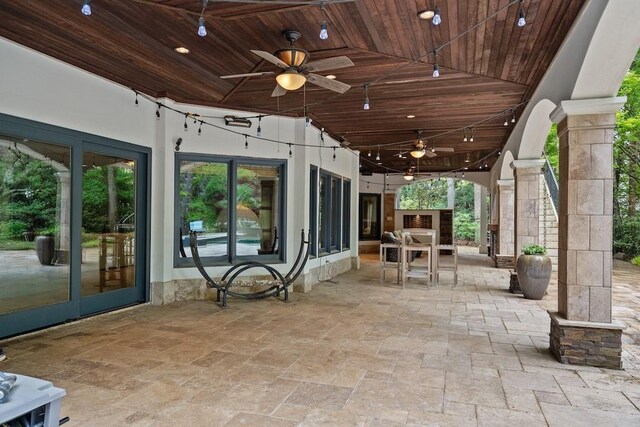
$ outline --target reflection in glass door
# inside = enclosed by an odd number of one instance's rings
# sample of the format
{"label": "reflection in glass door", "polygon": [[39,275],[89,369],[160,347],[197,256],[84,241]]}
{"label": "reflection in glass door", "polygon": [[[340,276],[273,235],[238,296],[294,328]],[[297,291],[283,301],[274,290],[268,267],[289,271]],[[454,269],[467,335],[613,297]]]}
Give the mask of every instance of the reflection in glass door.
{"label": "reflection in glass door", "polygon": [[82,250],[81,293],[82,297],[136,287],[136,161],[132,159],[85,151],[83,155],[82,216]]}
{"label": "reflection in glass door", "polygon": [[0,135],[0,315],[66,302],[70,300],[70,270],[69,259],[70,237],[70,205],[71,183],[70,179],[71,149],[67,147]]}

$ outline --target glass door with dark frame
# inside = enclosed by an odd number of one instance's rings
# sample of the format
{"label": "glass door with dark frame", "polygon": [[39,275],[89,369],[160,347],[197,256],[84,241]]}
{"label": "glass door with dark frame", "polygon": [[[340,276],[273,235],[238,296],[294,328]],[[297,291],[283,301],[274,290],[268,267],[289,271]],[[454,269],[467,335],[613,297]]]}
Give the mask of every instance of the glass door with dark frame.
{"label": "glass door with dark frame", "polygon": [[381,238],[380,231],[381,223],[380,219],[381,195],[374,193],[361,193],[360,196],[359,223],[359,240],[378,240]]}

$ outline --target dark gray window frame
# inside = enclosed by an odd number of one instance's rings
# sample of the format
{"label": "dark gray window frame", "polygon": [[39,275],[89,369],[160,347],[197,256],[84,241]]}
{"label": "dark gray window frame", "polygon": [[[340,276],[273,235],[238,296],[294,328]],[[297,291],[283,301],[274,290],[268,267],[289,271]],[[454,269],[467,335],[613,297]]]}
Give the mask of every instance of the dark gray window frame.
{"label": "dark gray window frame", "polygon": [[341,250],[343,251],[350,250],[351,216],[351,181],[347,179],[343,178],[342,201],[342,245]]}
{"label": "dark gray window frame", "polygon": [[176,153],[174,160],[174,218],[174,268],[187,268],[196,266],[191,258],[181,258],[179,247],[181,220],[181,213],[179,191],[180,169],[180,162],[185,160],[202,162],[221,163],[227,164],[228,200],[236,200],[237,168],[239,164],[267,166],[274,166],[280,169],[280,184],[279,192],[280,214],[277,220],[278,234],[278,254],[266,255],[237,256],[235,252],[236,248],[236,217],[235,204],[229,204],[228,220],[229,224],[228,228],[227,255],[222,257],[201,257],[204,266],[226,266],[243,261],[257,261],[269,264],[278,264],[286,262],[287,225],[286,220],[287,204],[287,171],[288,161],[280,159],[264,159],[248,157],[227,156],[212,154],[186,153]]}
{"label": "dark gray window frame", "polygon": [[310,246],[310,253],[311,257],[316,257],[318,254],[318,169],[315,165],[310,165],[310,204],[309,206],[310,210],[309,214]]}
{"label": "dark gray window frame", "polygon": [[[328,247],[320,247],[318,242],[318,251],[322,257],[331,254],[341,252],[342,233],[341,229],[342,211],[342,177],[327,170],[319,169],[319,181],[324,181],[325,190],[324,193],[326,197],[325,203],[322,204],[324,209],[322,216],[323,224],[321,228],[323,234],[324,242],[326,242]],[[337,197],[334,198],[331,184],[332,180],[336,180]],[[337,201],[337,206],[334,206],[333,200]],[[331,211],[335,212],[333,218],[331,216]],[[336,243],[332,246],[332,241]],[[318,240],[320,242],[320,235]]]}

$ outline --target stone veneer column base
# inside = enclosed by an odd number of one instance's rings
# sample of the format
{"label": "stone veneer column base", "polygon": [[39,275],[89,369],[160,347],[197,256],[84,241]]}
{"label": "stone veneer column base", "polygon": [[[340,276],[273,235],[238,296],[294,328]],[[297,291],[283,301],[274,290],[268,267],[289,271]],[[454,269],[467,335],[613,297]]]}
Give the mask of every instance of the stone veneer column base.
{"label": "stone veneer column base", "polygon": [[566,364],[585,365],[614,369],[622,369],[621,348],[621,340],[622,332],[625,327],[619,323],[602,323],[579,321],[573,321],[565,319],[557,312],[548,312],[551,318],[550,349],[559,362]]}
{"label": "stone veneer column base", "polygon": [[492,258],[493,258],[495,265],[496,268],[506,268],[511,269],[515,268],[513,255],[508,255],[494,254]]}

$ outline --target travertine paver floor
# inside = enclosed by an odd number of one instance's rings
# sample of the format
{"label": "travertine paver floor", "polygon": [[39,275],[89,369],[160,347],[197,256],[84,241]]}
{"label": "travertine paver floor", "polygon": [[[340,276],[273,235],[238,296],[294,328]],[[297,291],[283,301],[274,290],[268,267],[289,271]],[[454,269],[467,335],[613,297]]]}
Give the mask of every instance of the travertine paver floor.
{"label": "travertine paver floor", "polygon": [[391,283],[379,284],[375,258],[364,256],[362,270],[349,272],[315,287],[309,294],[294,294],[288,305],[273,299],[252,302],[232,300],[225,311],[209,301],[175,303],[167,306],[146,306],[102,316],[0,344],[11,359],[0,366],[4,370],[48,379],[69,392],[63,403],[63,415],[71,416],[70,426],[196,426],[241,425],[269,426],[352,425],[390,426],[403,425],[500,425],[602,426],[640,425],[640,353],[639,348],[640,288],[637,270],[616,268],[615,315],[631,324],[625,336],[625,371],[561,365],[548,352],[549,319],[545,309],[556,305],[554,287],[540,304],[507,292],[508,272],[490,267],[487,256],[464,253],[460,258],[460,282],[454,288],[445,272],[437,288],[412,282],[404,291]]}

